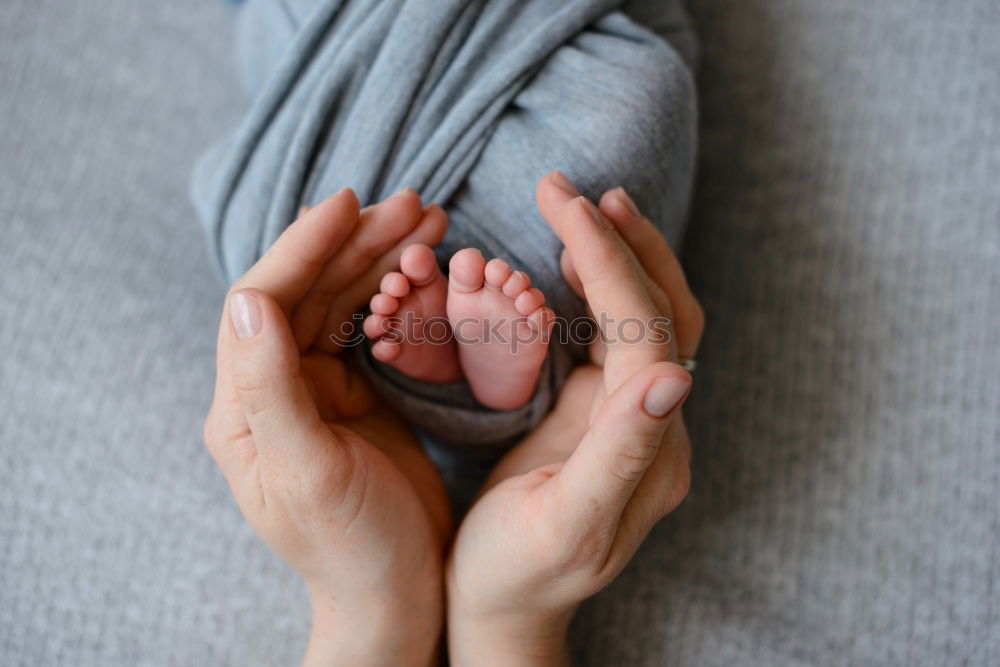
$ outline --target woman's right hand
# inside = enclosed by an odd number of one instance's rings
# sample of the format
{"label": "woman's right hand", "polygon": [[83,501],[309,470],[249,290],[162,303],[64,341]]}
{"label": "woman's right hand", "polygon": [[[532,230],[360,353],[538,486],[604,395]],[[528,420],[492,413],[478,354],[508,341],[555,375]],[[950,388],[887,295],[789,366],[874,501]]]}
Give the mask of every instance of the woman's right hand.
{"label": "woman's right hand", "polygon": [[[459,529],[447,571],[450,649],[453,662],[463,665],[546,665],[566,663],[565,631],[578,604],[610,583],[630,560],[653,525],[681,502],[688,489],[690,444],[679,410],[692,383],[689,374],[677,364],[678,352],[693,356],[702,328],[700,307],[690,294],[672,252],[647,219],[641,217],[621,190],[610,192],[599,209],[581,197],[560,174],[550,174],[539,186],[540,208],[567,249],[566,278],[580,289],[604,334],[606,351],[597,355],[604,366],[591,365],[574,371],[553,414],[500,462]],[[620,325],[640,321],[648,327],[642,340],[630,342]],[[674,335],[672,299],[684,307],[683,337]]]}
{"label": "woman's right hand", "polygon": [[[423,211],[413,192],[360,212],[355,194],[347,189],[315,207],[290,226],[263,257],[230,290],[223,313],[218,340],[217,382],[213,404],[205,424],[205,441],[229,483],[241,511],[260,537],[305,578],[313,603],[313,633],[305,664],[374,665],[432,665],[443,624],[442,558],[451,531],[448,503],[440,478],[411,432],[375,400],[362,379],[341,356],[320,351],[314,342],[332,303],[342,305],[340,319],[346,319],[371,296],[379,279],[401,249],[381,225],[400,225],[400,208],[412,209],[414,233],[421,242],[436,245],[444,231],[443,211],[435,207]],[[339,298],[359,284],[364,288],[346,300]],[[335,333],[347,322],[332,322]]]}

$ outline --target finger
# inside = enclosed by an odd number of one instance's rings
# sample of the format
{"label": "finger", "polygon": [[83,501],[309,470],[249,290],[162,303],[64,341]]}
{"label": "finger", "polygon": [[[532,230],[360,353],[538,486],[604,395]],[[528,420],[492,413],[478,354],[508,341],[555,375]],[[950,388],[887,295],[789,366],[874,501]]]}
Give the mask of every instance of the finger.
{"label": "finger", "polygon": [[329,445],[330,432],[322,422],[315,402],[301,373],[299,351],[295,344],[285,316],[275,300],[260,290],[246,289],[232,293],[227,302],[231,338],[230,345],[232,383],[261,461],[280,461],[284,464],[307,461]]}
{"label": "finger", "polygon": [[657,455],[668,425],[691,389],[691,378],[680,366],[667,362],[660,362],[640,370],[607,397],[577,448],[558,475],[558,483],[564,506],[580,522],[593,523],[595,513],[616,524],[633,493]]}
{"label": "finger", "polygon": [[[564,248],[560,256],[560,263],[564,278],[575,294],[582,300],[586,299],[581,281],[573,265],[569,254]],[[592,364],[603,368],[607,350],[604,342],[600,337],[589,341],[579,341],[587,343],[588,354]],[[587,305],[587,316],[593,320],[595,315]]]}
{"label": "finger", "polygon": [[447,230],[447,215],[440,206],[433,204],[425,209],[418,225],[413,231],[368,265],[360,276],[355,279],[349,287],[335,297],[328,310],[325,321],[316,337],[316,344],[318,349],[331,352],[337,352],[341,347],[330,334],[343,331],[344,324],[350,322],[353,315],[359,311],[377,291],[380,281],[387,272],[399,270],[401,255],[406,248],[416,244],[434,247],[440,244]]}
{"label": "finger", "polygon": [[233,290],[253,288],[271,295],[283,311],[289,312],[307,292],[330,258],[338,251],[357,225],[359,213],[357,199],[352,189],[346,188],[319,204],[287,228],[272,246],[250,270],[233,285]]}
{"label": "finger", "polygon": [[623,380],[649,364],[674,358],[668,318],[650,297],[645,274],[618,234],[594,205],[583,197],[572,200],[564,206],[553,227],[564,243],[579,277],[589,306],[594,315],[608,349],[608,360],[605,364],[608,391],[614,391]]}
{"label": "finger", "polygon": [[234,458],[234,452],[243,452],[235,456],[234,466],[242,459],[243,465],[236,466],[245,470],[257,456],[239,398],[236,394],[232,380],[232,366],[230,350],[231,328],[228,312],[228,307],[223,306],[217,337],[216,366],[216,377],[213,401],[204,425],[204,434],[206,445],[228,478],[231,466],[226,464],[221,458]]}
{"label": "finger", "polygon": [[257,460],[256,447],[239,398],[234,388],[232,374],[232,361],[230,351],[231,327],[228,307],[223,307],[217,338],[217,364],[215,390],[212,403],[204,424],[203,433],[206,446],[226,478],[240,506],[250,508],[259,506],[263,495],[255,465]]}
{"label": "finger", "polygon": [[580,196],[580,193],[571,180],[560,171],[556,170],[543,176],[536,189],[536,203],[543,217],[552,224],[558,221],[563,206],[572,200]]}
{"label": "finger", "polygon": [[406,189],[382,202],[365,208],[359,215],[359,221],[349,237],[328,261],[296,308],[291,320],[297,343],[301,351],[315,341],[318,332],[327,316],[332,301],[346,289],[370,266],[373,261],[395,245],[418,226],[423,210],[419,196],[412,189]]}
{"label": "finger", "polygon": [[675,509],[686,496],[690,485],[690,472],[691,448],[688,433],[681,413],[677,412],[668,425],[659,451],[637,487],[625,510],[622,520],[647,529]]}
{"label": "finger", "polygon": [[560,265],[564,279],[573,291],[579,298],[584,299],[585,297],[582,283],[572,263],[572,259],[567,251],[564,248],[560,255]]}
{"label": "finger", "polygon": [[691,291],[680,263],[666,240],[647,217],[642,216],[634,202],[623,188],[617,188],[604,194],[598,207],[612,223],[635,254],[646,272],[665,293],[671,305],[679,353],[688,358],[694,358],[704,327],[704,316],[701,306]]}
{"label": "finger", "polygon": [[[558,235],[559,217],[563,207],[579,195],[578,190],[568,178],[559,171],[554,171],[542,178],[536,191],[536,198],[540,211]],[[644,266],[635,255],[636,248],[630,243],[624,243],[627,253],[641,269],[640,273],[648,294],[665,319],[673,320],[672,305],[667,295],[655,281],[648,275]],[[584,299],[582,286],[571,256],[563,251],[560,261],[564,278],[577,295]]]}
{"label": "finger", "polygon": [[626,566],[658,521],[676,508],[687,495],[691,478],[689,457],[684,451],[687,444],[687,435],[680,413],[670,421],[655,459],[640,482],[617,522],[615,535],[608,549],[603,571],[613,573],[619,572]]}
{"label": "finger", "polygon": [[[540,211],[558,235],[562,233],[561,215],[565,206],[576,199],[578,191],[569,179],[559,171],[554,171],[542,178],[536,191],[536,198]],[[634,265],[647,294],[657,311],[657,327],[662,329],[662,333],[666,340],[667,351],[670,359],[675,358],[675,338],[672,325],[673,316],[670,302],[666,295],[646,272],[630,247],[616,234],[624,255]],[[587,300],[580,277],[574,264],[571,253],[564,249],[560,258],[561,268],[565,279],[573,291],[582,299]],[[591,354],[599,364],[603,363],[604,347],[598,343],[590,346]],[[588,304],[591,317],[594,312],[593,304]]]}

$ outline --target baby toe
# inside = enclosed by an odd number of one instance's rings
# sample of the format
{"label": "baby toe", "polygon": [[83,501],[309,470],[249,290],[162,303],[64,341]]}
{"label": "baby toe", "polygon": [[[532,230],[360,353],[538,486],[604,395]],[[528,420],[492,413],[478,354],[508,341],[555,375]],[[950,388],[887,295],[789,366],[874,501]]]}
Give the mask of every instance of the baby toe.
{"label": "baby toe", "polygon": [[486,264],[485,271],[485,282],[488,285],[499,290],[511,274],[511,269],[507,262],[502,259],[496,258],[491,260]]}
{"label": "baby toe", "polygon": [[402,273],[396,272],[392,272],[385,275],[382,280],[380,286],[380,291],[383,293],[398,299],[404,297],[409,293],[410,287],[409,281]]}
{"label": "baby toe", "polygon": [[372,347],[371,352],[373,357],[377,360],[386,363],[390,363],[397,359],[401,353],[401,347],[399,343],[386,338],[378,340]]}
{"label": "baby toe", "polygon": [[371,314],[363,321],[363,329],[365,336],[371,339],[377,339],[389,332],[386,327],[386,316],[378,314]]}
{"label": "baby toe", "polygon": [[551,332],[553,326],[555,322],[555,313],[549,307],[541,307],[536,310],[527,316],[530,325],[537,331]]}
{"label": "baby toe", "polygon": [[400,259],[401,269],[408,280],[419,287],[432,281],[436,276],[438,269],[434,252],[431,248],[423,244],[414,244],[405,249]]}
{"label": "baby toe", "polygon": [[482,288],[485,276],[485,260],[479,250],[468,248],[459,251],[453,255],[449,265],[450,288],[460,292],[472,292]]}
{"label": "baby toe", "polygon": [[384,315],[390,315],[398,309],[399,303],[396,298],[388,294],[381,293],[376,295],[371,299],[370,306],[373,313]]}
{"label": "baby toe", "polygon": [[545,299],[543,293],[536,288],[531,288],[521,292],[515,299],[515,308],[521,314],[526,316],[539,309],[544,303]]}
{"label": "baby toe", "polygon": [[531,282],[529,277],[524,271],[514,271],[503,284],[503,293],[510,298],[515,298],[520,294],[530,287]]}

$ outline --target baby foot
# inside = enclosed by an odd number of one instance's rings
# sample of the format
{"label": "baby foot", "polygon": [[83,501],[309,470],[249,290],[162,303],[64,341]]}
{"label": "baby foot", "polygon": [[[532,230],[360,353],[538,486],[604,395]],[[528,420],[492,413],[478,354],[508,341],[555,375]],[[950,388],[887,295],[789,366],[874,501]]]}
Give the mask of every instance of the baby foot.
{"label": "baby foot", "polygon": [[407,376],[424,381],[443,383],[457,381],[461,376],[456,348],[446,316],[447,281],[437,265],[434,253],[427,245],[418,244],[407,247],[400,259],[401,272],[392,272],[385,275],[381,282],[380,293],[371,299],[372,314],[364,322],[365,335],[376,341],[372,348],[372,354],[376,359],[392,366]]}
{"label": "baby foot", "polygon": [[476,249],[466,249],[458,252],[451,258],[447,300],[447,313],[458,344],[458,352],[461,368],[477,400],[488,407],[499,410],[510,410],[524,405],[533,394],[546,353],[553,320],[552,310],[543,307],[544,295],[538,289],[530,288],[530,278],[523,272],[512,272],[505,260],[493,259],[488,264]]}

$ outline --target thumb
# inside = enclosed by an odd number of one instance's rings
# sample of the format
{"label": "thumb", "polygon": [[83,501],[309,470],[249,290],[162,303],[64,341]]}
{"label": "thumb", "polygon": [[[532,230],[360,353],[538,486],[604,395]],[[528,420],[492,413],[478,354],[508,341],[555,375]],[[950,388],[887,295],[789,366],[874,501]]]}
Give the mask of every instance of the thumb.
{"label": "thumb", "polygon": [[301,374],[299,351],[284,313],[273,298],[261,291],[247,288],[233,292],[227,300],[230,328],[231,379],[259,454],[263,459],[276,452],[283,456],[294,454],[309,456],[309,449],[322,447],[326,442],[317,438],[322,422],[315,402]]}
{"label": "thumb", "polygon": [[650,365],[634,374],[605,399],[594,418],[586,434],[559,474],[561,488],[565,496],[564,507],[580,512],[579,520],[592,523],[595,511],[604,516],[618,519],[643,476],[656,457],[668,425],[690,391],[691,379],[687,371],[675,363],[659,362]]}

